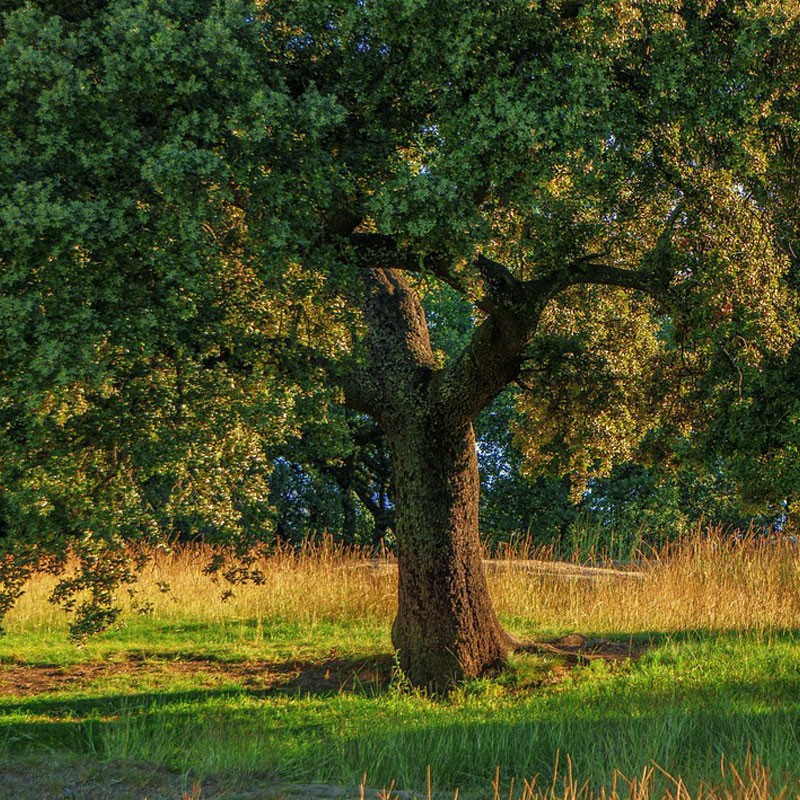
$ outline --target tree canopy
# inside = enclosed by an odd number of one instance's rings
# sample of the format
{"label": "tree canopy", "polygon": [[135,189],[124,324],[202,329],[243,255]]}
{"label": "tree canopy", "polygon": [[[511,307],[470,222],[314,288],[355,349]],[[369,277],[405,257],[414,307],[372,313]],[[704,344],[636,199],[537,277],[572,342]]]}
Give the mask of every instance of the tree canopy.
{"label": "tree canopy", "polygon": [[[394,632],[402,663],[417,684],[440,686],[495,662],[512,640],[496,632],[477,561],[477,467],[472,420],[510,385],[517,385],[514,437],[525,468],[535,475],[548,468],[571,475],[575,492],[622,460],[699,446],[748,451],[737,475],[782,452],[785,468],[769,471],[772,493],[795,496],[797,288],[798,7],[790,0],[557,3],[514,0],[480,3],[408,0],[28,0],[1,3],[0,170],[0,494],[7,609],[32,566],[46,558],[59,570],[70,545],[84,567],[58,589],[64,603],[81,603],[76,630],[99,628],[111,621],[113,584],[134,577],[120,543],[168,535],[179,525],[245,546],[269,521],[269,476],[274,448],[312,421],[331,452],[351,446],[336,403],[373,418],[387,437],[397,509],[401,611]],[[422,667],[422,651],[444,648],[453,659]],[[752,437],[766,413],[778,432]]]}

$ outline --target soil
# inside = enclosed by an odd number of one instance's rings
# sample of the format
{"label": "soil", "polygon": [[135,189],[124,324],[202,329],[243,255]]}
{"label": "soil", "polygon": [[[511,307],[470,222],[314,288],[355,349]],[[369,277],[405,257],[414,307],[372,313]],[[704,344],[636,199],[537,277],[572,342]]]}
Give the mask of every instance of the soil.
{"label": "soil", "polygon": [[[322,662],[289,661],[285,662],[250,661],[246,662],[223,662],[203,659],[181,660],[140,660],[89,662],[64,666],[0,665],[0,695],[19,697],[36,695],[78,688],[83,685],[121,675],[155,681],[162,675],[166,681],[178,675],[199,677],[207,688],[234,683],[250,691],[270,693],[328,694],[332,692],[385,688],[391,680],[394,662],[389,654],[362,659],[341,659],[333,656]],[[639,658],[642,647],[633,643],[586,637],[573,633],[552,642],[532,642],[518,643],[517,650],[560,656],[567,667],[597,659],[613,662]]]}
{"label": "soil", "polygon": [[559,655],[564,664],[569,667],[595,660],[601,660],[609,662],[618,662],[637,659],[643,652],[643,645],[629,641],[612,641],[600,638],[588,638],[576,633],[573,633],[551,642],[539,642],[521,643],[517,649],[526,652]]}
{"label": "soil", "polygon": [[211,687],[234,683],[248,690],[273,693],[328,694],[332,692],[353,690],[357,686],[365,688],[378,688],[387,686],[392,675],[393,660],[390,655],[355,660],[334,658],[321,662],[290,661],[281,663],[254,661],[239,663],[200,659],[182,660],[112,661],[79,663],[67,666],[10,665],[0,667],[0,695],[21,697],[74,689],[86,684],[122,675],[154,682],[162,675],[166,680],[179,675],[199,677],[206,686]]}

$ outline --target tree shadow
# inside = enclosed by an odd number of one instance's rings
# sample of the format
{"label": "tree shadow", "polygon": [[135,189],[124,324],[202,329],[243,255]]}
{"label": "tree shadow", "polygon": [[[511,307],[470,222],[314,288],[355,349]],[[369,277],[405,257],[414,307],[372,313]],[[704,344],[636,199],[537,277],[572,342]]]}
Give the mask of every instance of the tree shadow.
{"label": "tree shadow", "polygon": [[[222,663],[206,659],[179,662],[155,661],[114,662],[99,672],[80,664],[70,668],[13,668],[30,673],[39,670],[60,674],[61,684],[33,696],[20,694],[0,699],[0,749],[9,753],[45,749],[103,753],[109,736],[113,738],[115,730],[131,725],[158,730],[190,730],[198,725],[198,709],[221,704],[229,709],[221,715],[236,719],[243,701],[282,697],[331,698],[342,695],[378,697],[386,693],[392,679],[395,660],[393,655],[381,653],[361,658],[330,658],[324,661],[289,660],[281,662]],[[164,692],[152,688],[152,680],[146,689],[138,691],[134,683],[129,692],[119,689],[120,674],[132,667],[137,675],[156,668],[165,682]],[[293,722],[290,726],[293,736],[317,736],[324,726],[319,722]],[[168,688],[177,672],[200,684],[197,688]],[[113,690],[103,691],[102,680],[114,679]],[[280,735],[285,725],[276,721],[273,734]],[[270,735],[271,727],[262,725],[261,732]],[[88,694],[78,694],[83,687]],[[77,670],[81,677],[70,673]]]}
{"label": "tree shadow", "polygon": [[[7,714],[27,712],[39,715],[50,708],[69,709],[80,712],[106,709],[118,702],[146,704],[161,700],[194,699],[245,694],[256,697],[285,696],[326,696],[345,693],[365,695],[376,695],[386,691],[393,678],[395,659],[392,654],[380,653],[359,658],[344,658],[333,655],[322,661],[290,659],[284,661],[242,662],[226,662],[204,656],[179,660],[137,657],[129,661],[80,663],[64,667],[41,666],[0,668],[0,696],[5,695],[0,707]],[[102,694],[103,681],[118,681],[127,677],[132,683],[131,691]],[[178,678],[203,684],[197,688],[170,690],[169,685]],[[150,685],[146,691],[137,691],[135,682],[146,678]],[[78,693],[83,689],[96,697],[62,696],[64,692]],[[152,690],[152,684],[161,681],[165,684],[165,691]]]}
{"label": "tree shadow", "polygon": [[[753,631],[745,629],[722,630],[707,628],[693,628],[674,631],[662,631],[654,630],[616,633],[613,640],[606,638],[603,634],[588,632],[584,634],[575,632],[556,638],[537,640],[519,640],[513,652],[560,656],[567,666],[587,663],[593,660],[603,660],[613,662],[629,660],[636,661],[648,652],[670,644],[707,643],[724,641],[739,642],[742,636],[754,635]],[[770,630],[768,635],[771,642],[800,643],[800,628],[780,628]]]}
{"label": "tree shadow", "polygon": [[[465,787],[500,767],[502,779],[552,775],[554,761],[568,753],[577,775],[594,775],[599,763],[612,765],[630,776],[652,761],[676,775],[687,770],[716,770],[721,753],[740,762],[750,750],[776,769],[797,750],[786,746],[786,732],[800,732],[800,708],[792,699],[800,695],[800,679],[784,666],[778,673],[738,674],[733,650],[732,667],[721,675],[699,669],[692,678],[684,664],[674,667],[690,680],[679,682],[667,678],[672,650],[663,650],[665,669],[637,680],[635,659],[609,658],[608,680],[585,673],[588,680],[578,679],[576,691],[540,691],[544,683],[522,683],[496,705],[496,686],[476,681],[476,699],[416,701],[396,714],[393,695],[394,657],[386,652],[352,659],[331,653],[327,659],[237,663],[198,659],[179,667],[191,671],[194,684],[185,689],[154,690],[151,683],[143,690],[120,691],[120,683],[87,683],[86,690],[96,696],[66,696],[64,692],[4,698],[0,704],[0,750],[9,754],[48,751],[150,760],[191,770],[203,747],[251,748],[259,768],[281,770],[281,764],[342,764],[339,774],[360,774],[369,764],[371,781],[398,780],[398,787],[424,787],[426,765],[432,757],[440,778]],[[657,650],[667,645],[731,643],[741,648],[743,633],[699,630],[617,633],[616,642],[635,645],[637,654],[661,658]],[[543,666],[564,678],[577,665],[591,662],[590,646],[605,652],[599,636],[575,634],[548,642],[566,653],[548,652]],[[800,630],[771,631],[770,642],[800,645]],[[167,682],[174,663],[150,660],[119,665],[140,669],[163,668]],[[347,696],[366,698],[365,704],[338,701]],[[289,698],[290,704],[258,702],[272,698]],[[313,699],[295,708],[292,697]],[[569,647],[582,652],[586,659],[573,658]],[[691,650],[688,655],[703,658],[703,649]],[[480,691],[487,691],[487,707],[480,700]]]}

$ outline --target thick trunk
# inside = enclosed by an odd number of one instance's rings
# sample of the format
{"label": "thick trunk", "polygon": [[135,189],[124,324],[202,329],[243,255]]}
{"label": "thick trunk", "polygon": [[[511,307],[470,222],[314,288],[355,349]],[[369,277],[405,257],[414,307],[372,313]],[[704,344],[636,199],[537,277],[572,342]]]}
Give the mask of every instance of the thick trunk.
{"label": "thick trunk", "polygon": [[502,661],[512,643],[495,616],[483,570],[478,525],[479,480],[475,440],[471,423],[455,428],[445,425],[408,423],[395,429],[389,437],[393,456],[395,476],[399,578],[399,611],[391,633],[402,670],[414,685],[444,692],[459,680],[476,676]]}
{"label": "thick trunk", "polygon": [[352,372],[345,384],[345,397],[352,408],[372,415],[382,427],[392,453],[399,582],[398,611],[392,635],[401,668],[414,685],[443,693],[461,679],[475,677],[501,662],[513,643],[502,629],[493,609],[482,565],[478,523],[479,479],[472,417],[518,373],[520,350],[532,325],[518,325],[505,317],[487,320],[452,371],[438,369],[420,299],[405,277],[394,269],[373,269],[364,272],[366,332],[361,344],[363,365]]}
{"label": "thick trunk", "polygon": [[[544,278],[520,281],[503,265],[481,255],[475,264],[485,291],[477,306],[487,315],[460,354],[442,368],[434,356],[422,302],[405,273],[423,271],[423,259],[434,275],[460,290],[460,282],[448,260],[405,251],[391,236],[351,233],[350,242],[357,252],[364,282],[364,334],[355,350],[352,368],[337,373],[349,407],[372,416],[380,424],[389,442],[393,459],[399,570],[399,607],[392,635],[402,669],[414,684],[444,691],[460,679],[476,676],[502,660],[514,643],[497,622],[482,568],[478,526],[479,481],[472,419],[517,376],[548,300],[572,284],[589,283],[626,287],[653,293],[663,292],[669,284],[658,272],[627,270],[581,259]],[[677,208],[670,217],[669,229],[677,217]]]}

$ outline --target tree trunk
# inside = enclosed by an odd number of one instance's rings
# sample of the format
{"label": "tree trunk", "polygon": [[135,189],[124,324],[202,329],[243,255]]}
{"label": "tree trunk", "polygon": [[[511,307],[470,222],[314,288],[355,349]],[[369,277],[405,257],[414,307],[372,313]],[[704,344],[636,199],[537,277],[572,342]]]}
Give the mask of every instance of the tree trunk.
{"label": "tree trunk", "polygon": [[635,289],[657,295],[668,290],[669,276],[653,270],[631,270],[580,259],[547,276],[523,281],[516,278],[506,266],[480,254],[473,265],[482,282],[483,294],[475,303],[485,317],[460,353],[442,367],[434,354],[421,298],[406,275],[422,271],[424,260],[432,273],[464,293],[454,264],[433,254],[425,257],[402,248],[390,235],[351,232],[349,239],[356,252],[363,282],[364,329],[348,367],[336,373],[347,403],[353,410],[371,415],[382,427],[391,447],[394,475],[400,599],[392,636],[401,667],[413,684],[444,692],[460,679],[476,676],[500,662],[517,643],[500,626],[492,606],[482,566],[478,524],[479,475],[472,419],[518,376],[548,300],[572,285],[587,283]]}
{"label": "tree trunk", "polygon": [[398,614],[392,630],[393,643],[398,652],[399,665],[412,684],[439,692],[447,691],[456,681],[477,676],[501,662],[511,648],[511,638],[503,631],[494,612],[483,569],[478,524],[479,479],[475,439],[471,423],[458,427],[432,423],[399,425],[389,436],[393,459],[396,496],[399,587]]}
{"label": "tree trunk", "polygon": [[520,325],[504,317],[483,322],[476,340],[448,371],[437,368],[424,312],[418,295],[402,273],[385,267],[364,270],[366,331],[361,344],[362,365],[345,378],[345,397],[352,409],[372,415],[384,431],[392,456],[399,582],[398,613],[391,633],[401,668],[413,685],[444,693],[458,681],[477,676],[501,662],[513,645],[513,639],[503,631],[494,612],[483,570],[478,522],[479,480],[476,445],[471,419],[518,373],[521,349],[532,324]]}

